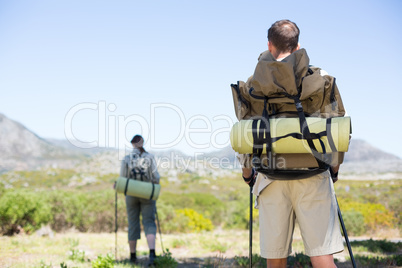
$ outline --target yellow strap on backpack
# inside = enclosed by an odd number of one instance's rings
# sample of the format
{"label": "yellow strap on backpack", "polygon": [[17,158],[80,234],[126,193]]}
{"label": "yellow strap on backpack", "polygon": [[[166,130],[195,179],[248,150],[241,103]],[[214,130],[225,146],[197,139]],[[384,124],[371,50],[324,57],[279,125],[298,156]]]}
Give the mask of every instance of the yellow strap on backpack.
{"label": "yellow strap on backpack", "polygon": [[[329,118],[307,117],[306,120],[311,134],[321,134],[320,139],[313,139],[314,144],[318,151],[323,154],[322,145],[324,145],[325,153],[336,152],[348,152],[351,129],[351,121],[350,117],[339,117]],[[269,119],[271,138],[275,139],[272,143],[272,152],[282,154],[311,153],[310,147],[305,139],[295,138],[301,136],[299,118],[276,118],[274,119]],[[257,130],[253,130],[252,126],[253,120],[241,120],[233,125],[230,135],[231,147],[237,152],[241,154],[249,154],[253,153],[254,138],[253,137],[253,131],[259,131],[260,121],[257,125]],[[266,153],[266,146],[264,144],[263,153]]]}

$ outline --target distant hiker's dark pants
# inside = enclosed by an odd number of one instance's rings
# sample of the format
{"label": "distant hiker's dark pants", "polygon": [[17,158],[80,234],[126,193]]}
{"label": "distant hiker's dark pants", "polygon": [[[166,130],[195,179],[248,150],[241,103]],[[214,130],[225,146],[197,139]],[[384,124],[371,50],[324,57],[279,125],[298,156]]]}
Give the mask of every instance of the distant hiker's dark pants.
{"label": "distant hiker's dark pants", "polygon": [[126,196],[126,203],[128,219],[128,240],[131,241],[137,240],[141,238],[140,233],[141,233],[140,220],[140,212],[142,215],[142,222],[145,234],[145,235],[152,234],[156,234],[155,214],[156,204],[156,200],[151,200],[130,196]]}

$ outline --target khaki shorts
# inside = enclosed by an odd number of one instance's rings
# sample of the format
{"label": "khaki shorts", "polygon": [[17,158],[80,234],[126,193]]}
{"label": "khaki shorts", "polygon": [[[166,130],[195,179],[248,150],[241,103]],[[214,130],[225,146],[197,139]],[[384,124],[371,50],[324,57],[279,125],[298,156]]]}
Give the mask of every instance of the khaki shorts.
{"label": "khaki shorts", "polygon": [[311,178],[299,180],[274,181],[263,190],[258,198],[260,227],[260,240],[261,256],[269,259],[286,258],[293,252],[291,247],[295,221],[297,221],[299,225],[305,249],[305,254],[309,256],[319,256],[333,254],[344,250],[337,212],[337,205],[332,181],[329,176],[329,172],[325,172]]}

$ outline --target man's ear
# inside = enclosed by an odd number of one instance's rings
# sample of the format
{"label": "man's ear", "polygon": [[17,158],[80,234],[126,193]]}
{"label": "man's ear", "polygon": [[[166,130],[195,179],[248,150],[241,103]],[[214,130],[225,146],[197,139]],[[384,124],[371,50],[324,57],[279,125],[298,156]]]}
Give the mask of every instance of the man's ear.
{"label": "man's ear", "polygon": [[273,46],[271,42],[269,40],[268,42],[268,49],[272,55],[273,52]]}

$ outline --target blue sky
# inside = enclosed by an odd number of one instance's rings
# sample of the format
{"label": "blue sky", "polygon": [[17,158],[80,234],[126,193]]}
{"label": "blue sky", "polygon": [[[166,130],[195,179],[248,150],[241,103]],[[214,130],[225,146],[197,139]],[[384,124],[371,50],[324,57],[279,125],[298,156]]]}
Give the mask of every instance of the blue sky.
{"label": "blue sky", "polygon": [[230,84],[240,80],[246,80],[253,72],[259,54],[267,49],[266,31],[275,20],[286,18],[297,23],[301,31],[300,42],[302,47],[306,48],[312,64],[324,69],[336,78],[345,105],[353,123],[353,137],[365,140],[378,148],[402,157],[400,105],[402,99],[401,72],[402,54],[400,48],[402,41],[402,3],[398,1],[207,1],[63,1],[23,1],[0,1],[0,112],[24,125],[41,137],[62,139],[74,137],[80,141],[80,146],[124,146],[134,133],[142,133],[147,139],[146,147],[158,150],[176,148],[190,154],[200,151],[218,149],[228,144],[228,133],[235,120]]}

